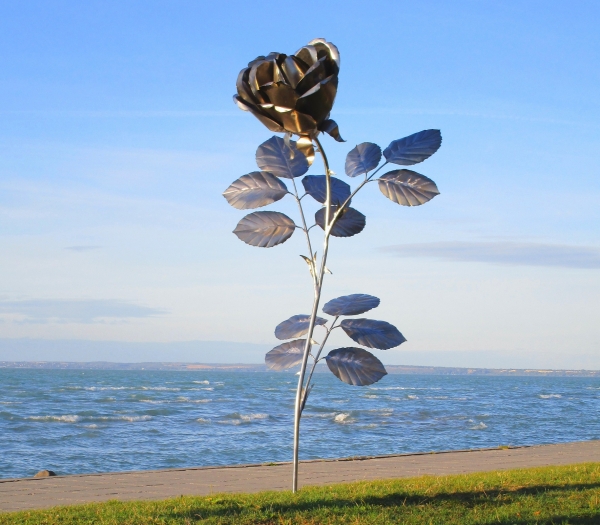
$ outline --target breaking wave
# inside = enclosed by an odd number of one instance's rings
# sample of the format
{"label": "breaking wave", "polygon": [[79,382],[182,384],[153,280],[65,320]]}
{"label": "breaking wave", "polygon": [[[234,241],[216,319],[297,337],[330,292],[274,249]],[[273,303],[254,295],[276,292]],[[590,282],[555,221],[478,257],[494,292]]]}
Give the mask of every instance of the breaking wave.
{"label": "breaking wave", "polygon": [[[482,422],[480,422],[468,428],[471,430],[483,430],[488,428],[486,424]],[[474,423],[473,419],[469,421],[472,423]]]}
{"label": "breaking wave", "polygon": [[270,418],[269,414],[263,413],[254,413],[246,414],[234,413],[227,416],[223,419],[217,422],[221,424],[240,425],[240,424],[249,423],[256,421],[265,420]]}
{"label": "breaking wave", "polygon": [[34,421],[49,422],[77,423],[84,421],[118,421],[135,422],[148,421],[152,419],[152,416],[147,415],[139,416],[90,416],[68,415],[47,415],[43,416],[29,416],[23,419]]}
{"label": "breaking wave", "polygon": [[357,420],[354,418],[352,418],[350,413],[340,413],[335,416],[333,420],[335,423],[342,424],[349,424],[354,422]]}
{"label": "breaking wave", "polygon": [[29,416],[24,419],[35,421],[50,421],[71,423],[75,423],[81,421],[81,417],[77,415],[66,415],[58,416],[49,415],[45,416]]}

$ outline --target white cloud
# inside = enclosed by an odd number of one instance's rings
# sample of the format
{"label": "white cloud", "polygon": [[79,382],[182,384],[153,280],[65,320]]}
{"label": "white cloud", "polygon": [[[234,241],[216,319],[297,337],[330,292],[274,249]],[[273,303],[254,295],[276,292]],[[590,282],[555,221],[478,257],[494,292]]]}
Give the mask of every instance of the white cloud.
{"label": "white cloud", "polygon": [[600,269],[600,248],[591,246],[580,246],[556,244],[505,242],[433,242],[429,243],[418,243],[390,246],[381,248],[385,251],[401,257],[428,257],[452,261],[478,262],[518,266],[541,266],[584,269]]}
{"label": "white cloud", "polygon": [[95,323],[107,319],[123,319],[152,317],[167,313],[165,310],[143,306],[119,300],[81,300],[59,299],[35,299],[31,300],[12,301],[6,300],[0,301],[0,318],[19,322],[38,323]]}
{"label": "white cloud", "polygon": [[69,246],[64,249],[76,252],[83,252],[88,251],[95,250],[100,248],[100,246],[90,245],[75,245],[73,246]]}

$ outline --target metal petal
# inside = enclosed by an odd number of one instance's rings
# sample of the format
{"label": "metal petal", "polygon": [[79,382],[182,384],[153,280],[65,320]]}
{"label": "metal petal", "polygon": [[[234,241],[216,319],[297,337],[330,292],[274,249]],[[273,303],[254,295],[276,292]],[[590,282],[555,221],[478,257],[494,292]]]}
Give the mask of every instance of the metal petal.
{"label": "metal petal", "polygon": [[265,112],[260,109],[259,108],[248,103],[243,100],[238,96],[234,96],[234,100],[239,107],[244,110],[249,111],[271,131],[276,132],[284,132],[285,130],[281,124],[281,123],[266,115]]}
{"label": "metal petal", "polygon": [[[295,315],[277,325],[275,329],[275,335],[278,339],[283,340],[301,336],[306,334],[308,331],[310,323],[310,315]],[[327,319],[316,317],[315,322],[315,326],[324,325],[328,322]]]}
{"label": "metal petal", "polygon": [[377,167],[381,159],[382,153],[380,147],[374,143],[366,142],[358,145],[349,152],[346,158],[345,169],[346,174],[350,177],[355,177],[362,174],[365,174]]}
{"label": "metal petal", "polygon": [[250,69],[248,80],[249,85],[253,93],[258,94],[263,86],[267,85],[273,82],[273,74],[275,63],[271,60],[264,60],[254,64]]}
{"label": "metal petal", "polygon": [[287,57],[283,63],[281,67],[286,77],[289,84],[295,89],[298,84],[303,78],[305,73],[309,68],[303,61],[292,55]]}
{"label": "metal petal", "polygon": [[340,66],[340,56],[338,48],[332,43],[327,41],[322,38],[318,38],[313,40],[308,44],[314,46],[317,50],[317,55],[320,55],[324,50],[328,57],[337,65],[338,71]]}
{"label": "metal petal", "polygon": [[266,95],[271,103],[275,106],[283,108],[287,108],[290,110],[294,109],[299,96],[291,86],[279,81],[278,83],[274,83],[262,89],[262,93]]}
{"label": "metal petal", "polygon": [[309,167],[313,163],[315,156],[315,151],[313,143],[311,138],[307,136],[301,136],[296,143],[297,149],[306,157]]}
{"label": "metal petal", "polygon": [[342,381],[348,384],[356,386],[364,386],[372,384],[378,381],[387,374],[384,365],[372,354],[364,349],[351,347],[333,349],[325,358],[328,366],[332,373]]}
{"label": "metal petal", "polygon": [[277,55],[278,58],[275,59],[275,64],[273,72],[273,83],[285,83],[286,81],[285,76],[281,68],[281,65],[286,55]]}
{"label": "metal petal", "polygon": [[237,95],[234,95],[233,98],[234,103],[242,110],[245,111],[250,111],[249,104],[242,99],[242,98]]}
{"label": "metal petal", "polygon": [[298,84],[296,88],[297,92],[301,94],[305,94],[330,76],[328,73],[325,63],[325,59],[323,58],[314,63],[306,72],[303,78]]}
{"label": "metal petal", "polygon": [[[349,237],[360,233],[364,228],[366,224],[366,218],[363,214],[352,208],[346,208],[342,215],[338,218],[331,231],[331,235],[338,237]],[[315,213],[315,222],[324,230],[325,218],[325,208],[323,207]],[[336,206],[332,206],[330,216],[332,217],[336,210]]]}
{"label": "metal petal", "polygon": [[261,55],[256,58],[248,63],[248,68],[250,68],[257,63],[261,61],[265,60],[266,57]]}
{"label": "metal petal", "polygon": [[297,51],[294,55],[307,65],[309,68],[318,61],[318,57],[316,48],[311,45],[306,45]]}
{"label": "metal petal", "polygon": [[250,87],[248,82],[250,69],[246,68],[239,73],[238,78],[236,82],[236,86],[239,97],[246,102],[250,104],[255,105],[264,102],[263,96],[258,97],[253,93]]}
{"label": "metal petal", "polygon": [[361,318],[362,319],[346,319],[341,322],[341,326],[348,336],[358,343],[364,346],[385,350],[398,346],[406,340],[396,327],[387,322]]}
{"label": "metal petal", "polygon": [[252,209],[261,207],[277,201],[284,197],[288,193],[286,185],[273,175],[267,172],[253,172],[239,178],[228,187],[223,194],[230,205],[238,209]]}
{"label": "metal petal", "polygon": [[332,119],[328,119],[319,124],[318,129],[328,134],[338,142],[345,142],[345,140],[341,137],[338,124]]}
{"label": "metal petal", "polygon": [[261,170],[269,172],[276,176],[284,178],[294,178],[305,174],[308,170],[309,166],[306,157],[298,152],[294,141],[290,141],[291,149],[285,144],[284,139],[274,136],[259,146],[256,153],[256,160],[257,164]]}
{"label": "metal petal", "polygon": [[435,153],[441,145],[442,139],[440,130],[432,129],[419,132],[404,138],[393,141],[384,151],[383,153],[387,161],[393,163],[401,165],[412,165],[423,161]]}
{"label": "metal petal", "polygon": [[337,90],[337,86],[338,80],[337,76],[330,76],[302,95],[298,100],[296,104],[296,109],[300,112],[310,115],[318,123],[322,123],[329,115],[333,106]]}
{"label": "metal petal", "polygon": [[361,314],[379,306],[380,302],[379,298],[366,294],[351,294],[353,295],[342,296],[328,301],[323,307],[323,312],[332,316],[344,316]]}
{"label": "metal petal", "polygon": [[[326,197],[326,176],[322,175],[307,175],[301,180],[306,192],[318,202],[325,203]],[[351,189],[349,185],[343,181],[334,177],[330,177],[331,203],[334,205],[342,205],[351,194]]]}
{"label": "metal petal", "polygon": [[249,245],[268,248],[283,243],[292,236],[296,227],[292,219],[282,213],[269,211],[263,211],[259,212],[254,212],[244,217],[238,224],[233,232],[238,238]]}
{"label": "metal petal", "polygon": [[284,370],[292,367],[302,362],[306,340],[307,339],[299,339],[284,343],[274,348],[266,354],[265,361],[268,367],[274,370]]}
{"label": "metal petal", "polygon": [[280,117],[284,128],[288,131],[299,135],[308,134],[317,129],[317,123],[311,116],[294,110],[285,113],[281,113]]}
{"label": "metal petal", "polygon": [[434,181],[425,176],[411,170],[402,169],[404,170],[395,170],[387,173],[378,179],[379,189],[385,196],[394,202],[406,206],[416,206],[424,204],[440,193]]}

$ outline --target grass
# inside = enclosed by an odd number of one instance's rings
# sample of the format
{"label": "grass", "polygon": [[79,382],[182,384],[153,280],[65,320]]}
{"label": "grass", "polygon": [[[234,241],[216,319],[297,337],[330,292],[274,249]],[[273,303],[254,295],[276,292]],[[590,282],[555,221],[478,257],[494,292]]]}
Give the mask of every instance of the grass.
{"label": "grass", "polygon": [[206,497],[186,497],[154,502],[110,502],[67,507],[58,507],[48,510],[0,514],[0,525],[33,524],[125,524],[248,524],[396,524],[482,525],[486,524],[519,525],[547,524],[600,525],[600,463],[585,464],[454,476],[425,477],[304,488],[296,494],[288,492],[265,492],[257,494],[217,495]]}

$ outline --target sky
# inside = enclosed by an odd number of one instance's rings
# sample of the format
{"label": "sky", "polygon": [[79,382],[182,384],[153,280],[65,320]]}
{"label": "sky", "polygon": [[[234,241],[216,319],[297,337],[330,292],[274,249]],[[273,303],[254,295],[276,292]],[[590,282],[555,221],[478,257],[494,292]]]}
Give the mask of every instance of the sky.
{"label": "sky", "polygon": [[[599,3],[592,1],[327,1],[311,2],[61,1],[0,2],[0,360],[262,362],[264,352],[277,345],[273,327],[294,314],[309,313],[312,299],[303,238],[297,233],[283,245],[264,250],[242,244],[231,232],[244,213],[229,206],[221,194],[234,179],[255,170],[254,150],[273,134],[231,102],[238,72],[257,56],[276,51],[291,54],[316,36],[337,44],[341,54],[340,86],[332,114],[346,143],[323,139],[333,170],[343,178],[345,156],[356,144],[367,141],[381,145],[424,129],[441,129],[444,144],[434,156],[413,168],[436,182],[441,194],[422,207],[401,207],[383,197],[374,183],[361,190],[352,204],[368,217],[365,231],[353,238],[333,240],[324,300],[353,292],[380,296],[382,305],[367,316],[396,324],[408,341],[396,349],[376,353],[389,364],[600,369],[600,159],[600,74]],[[298,218],[292,201],[285,200],[267,208]],[[351,340],[334,332],[331,347],[348,346]],[[324,173],[316,161],[309,174]]]}

